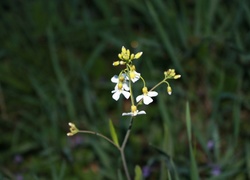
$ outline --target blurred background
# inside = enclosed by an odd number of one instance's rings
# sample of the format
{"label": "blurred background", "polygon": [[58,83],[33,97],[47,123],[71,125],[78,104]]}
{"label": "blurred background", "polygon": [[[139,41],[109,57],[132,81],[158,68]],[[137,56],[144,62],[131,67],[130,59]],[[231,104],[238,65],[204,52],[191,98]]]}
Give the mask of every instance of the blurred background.
{"label": "blurred background", "polygon": [[[69,131],[68,122],[73,122],[81,129],[96,131],[110,137],[108,121],[112,118],[121,143],[128,127],[128,119],[121,117],[121,113],[129,110],[129,101],[123,100],[116,102],[111,98],[111,92],[115,86],[110,80],[112,76],[119,73],[121,68],[112,66],[123,45],[135,53],[143,50],[143,56],[135,63],[150,88],[164,78],[163,72],[170,68],[182,75],[181,79],[169,81],[173,90],[172,96],[168,95],[164,84],[158,88],[159,95],[151,105],[142,107],[148,114],[136,117],[128,144],[125,151],[130,172],[133,175],[136,164],[142,167],[144,179],[166,179],[169,172],[173,179],[191,179],[196,172],[203,179],[229,179],[244,180],[250,178],[250,91],[250,51],[250,1],[246,0],[124,0],[78,0],[64,1],[52,0],[48,1],[40,0],[31,1],[11,0],[13,1],[1,0],[0,5],[0,157],[0,179],[14,179],[18,180],[35,179],[77,179],[125,179],[119,152],[113,146],[102,139],[92,135],[78,134],[72,137],[65,136]],[[190,170],[191,164],[186,124],[186,101],[189,101],[192,124],[192,145],[198,170],[197,172]],[[135,87],[135,92],[140,93],[142,84],[138,83]]]}

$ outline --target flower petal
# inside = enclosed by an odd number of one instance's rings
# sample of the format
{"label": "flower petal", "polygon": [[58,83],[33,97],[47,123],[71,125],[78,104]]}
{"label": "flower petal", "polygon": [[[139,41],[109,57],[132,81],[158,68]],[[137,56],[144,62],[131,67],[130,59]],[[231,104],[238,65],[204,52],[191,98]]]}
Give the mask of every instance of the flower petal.
{"label": "flower petal", "polygon": [[115,92],[112,96],[113,99],[117,101],[120,97],[120,93],[121,95],[120,91],[115,91]]}
{"label": "flower petal", "polygon": [[137,113],[138,115],[142,114],[146,114],[146,112],[144,111],[140,111]]}
{"label": "flower petal", "polygon": [[128,113],[122,113],[122,116],[131,116],[133,114],[130,112]]}
{"label": "flower petal", "polygon": [[157,96],[159,94],[155,91],[149,91],[148,94],[148,96],[153,97]]}
{"label": "flower petal", "polygon": [[130,96],[130,92],[124,91],[120,92],[123,94],[126,99],[128,99]]}
{"label": "flower petal", "polygon": [[139,73],[135,71],[134,70],[135,76],[135,77],[131,79],[133,83],[134,83],[140,79],[140,73]]}
{"label": "flower petal", "polygon": [[129,91],[130,89],[128,83],[129,82],[124,82],[123,85],[124,90]]}
{"label": "flower petal", "polygon": [[115,75],[111,78],[111,82],[116,83],[118,83],[119,80],[117,75]]}
{"label": "flower petal", "polygon": [[136,97],[136,101],[138,102],[142,99],[144,95],[140,95]]}
{"label": "flower petal", "polygon": [[143,101],[144,104],[147,105],[151,103],[152,101],[153,103],[153,99],[152,98],[148,96],[144,96]]}

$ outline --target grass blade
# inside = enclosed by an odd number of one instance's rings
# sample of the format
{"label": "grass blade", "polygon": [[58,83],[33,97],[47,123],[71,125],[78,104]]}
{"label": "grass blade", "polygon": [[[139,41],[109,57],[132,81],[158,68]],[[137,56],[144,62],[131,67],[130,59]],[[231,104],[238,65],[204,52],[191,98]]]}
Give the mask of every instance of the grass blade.
{"label": "grass blade", "polygon": [[112,139],[117,146],[120,147],[119,144],[119,143],[118,139],[117,134],[113,125],[112,120],[109,120],[109,126]]}
{"label": "grass blade", "polygon": [[135,180],[142,180],[142,171],[139,165],[136,165],[135,170]]}
{"label": "grass blade", "polygon": [[189,148],[191,161],[191,179],[194,180],[199,180],[199,175],[197,165],[195,158],[194,149],[193,151],[192,142],[192,135],[191,124],[191,120],[189,104],[187,101],[186,106],[186,119],[187,131],[189,144]]}

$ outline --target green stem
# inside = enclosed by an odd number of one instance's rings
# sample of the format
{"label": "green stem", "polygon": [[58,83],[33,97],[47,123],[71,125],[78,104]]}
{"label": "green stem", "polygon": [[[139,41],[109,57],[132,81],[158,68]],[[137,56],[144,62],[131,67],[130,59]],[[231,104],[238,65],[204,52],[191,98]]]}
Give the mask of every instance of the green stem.
{"label": "green stem", "polygon": [[121,155],[124,169],[127,179],[127,180],[131,180],[131,178],[129,174],[127,165],[124,153],[124,150],[127,142],[130,135],[131,129],[132,129],[133,121],[133,117],[131,117],[129,126],[126,134],[121,147],[120,150]]}
{"label": "green stem", "polygon": [[165,79],[161,81],[152,88],[149,90],[152,91],[153,90],[161,84],[167,81],[164,81],[167,79]]}
{"label": "green stem", "polygon": [[96,132],[83,130],[79,130],[79,132],[87,134],[91,134],[101,137],[106,140],[112,144],[118,149],[120,150],[120,147],[113,142],[112,140],[105,136],[101,134]]}

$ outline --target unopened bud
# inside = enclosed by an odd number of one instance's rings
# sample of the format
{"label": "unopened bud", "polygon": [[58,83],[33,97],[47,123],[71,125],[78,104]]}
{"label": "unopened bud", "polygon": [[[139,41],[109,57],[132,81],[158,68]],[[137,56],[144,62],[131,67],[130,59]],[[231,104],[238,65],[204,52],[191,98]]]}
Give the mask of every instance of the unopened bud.
{"label": "unopened bud", "polygon": [[133,60],[135,56],[134,54],[131,54],[130,59]]}
{"label": "unopened bud", "polygon": [[167,88],[167,91],[170,96],[172,93],[172,89],[169,85]]}
{"label": "unopened bud", "polygon": [[137,107],[134,105],[132,105],[131,108],[131,112],[133,112],[137,111]]}
{"label": "unopened bud", "polygon": [[143,87],[142,90],[143,94],[147,94],[148,92],[148,91],[147,87]]}
{"label": "unopened bud", "polygon": [[118,85],[118,89],[121,90],[123,86],[122,82],[119,82]]}
{"label": "unopened bud", "polygon": [[143,53],[144,52],[139,52],[135,55],[134,59],[136,59],[140,58]]}
{"label": "unopened bud", "polygon": [[117,66],[121,63],[119,61],[115,61],[114,63],[113,61],[113,66]]}
{"label": "unopened bud", "polygon": [[121,64],[119,65],[123,65],[127,63],[123,61],[122,61],[118,62]]}
{"label": "unopened bud", "polygon": [[182,76],[180,75],[176,75],[175,74],[174,79],[178,79]]}

